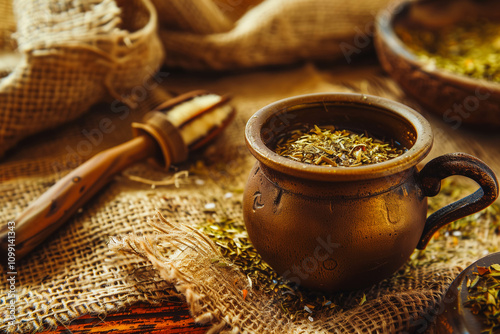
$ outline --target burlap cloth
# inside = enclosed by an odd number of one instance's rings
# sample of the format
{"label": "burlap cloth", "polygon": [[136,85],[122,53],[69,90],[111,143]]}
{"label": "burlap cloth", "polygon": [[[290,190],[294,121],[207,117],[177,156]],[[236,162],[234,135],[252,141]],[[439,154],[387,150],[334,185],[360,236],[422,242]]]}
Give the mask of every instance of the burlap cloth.
{"label": "burlap cloth", "polygon": [[[149,84],[143,96],[133,95],[134,87],[144,87],[144,67],[137,66],[138,84],[133,85],[123,78],[119,79],[125,89],[114,101],[98,104],[78,120],[44,133],[29,137],[9,152],[0,165],[0,184],[2,225],[13,218],[67,172],[96,153],[130,138],[130,123],[138,119],[153,106],[169,96],[166,91],[182,92],[201,88],[232,95],[232,103],[238,111],[235,121],[213,144],[170,171],[162,171],[146,163],[137,164],[118,176],[49,240],[40,246],[28,257],[17,263],[15,325],[10,325],[7,273],[0,273],[0,330],[10,333],[32,332],[54,327],[88,313],[104,315],[140,301],[159,303],[178,294],[187,300],[196,321],[213,324],[212,332],[281,333],[319,333],[323,332],[394,333],[430,328],[440,307],[443,292],[464,266],[487,253],[498,250],[498,235],[491,232],[491,226],[498,223],[498,216],[481,214],[474,216],[474,238],[466,239],[442,237],[434,240],[427,252],[415,254],[414,259],[401,272],[371,288],[331,298],[342,302],[342,310],[319,312],[291,321],[281,312],[280,297],[259,292],[257,281],[251,284],[236,266],[219,267],[212,260],[219,256],[217,247],[195,230],[208,219],[218,220],[228,216],[242,225],[241,192],[254,159],[246,150],[243,137],[244,122],[259,108],[278,99],[306,93],[332,91],[360,91],[406,101],[392,81],[385,77],[377,66],[320,68],[308,63],[300,66],[224,74],[190,74],[162,70],[153,77],[147,75]],[[136,109],[117,102],[129,96],[135,96]],[[13,98],[0,87],[0,99],[2,108]],[[130,174],[154,181],[155,186],[132,181]],[[113,126],[111,131],[104,131],[98,124],[108,118]],[[86,8],[96,10],[97,6],[64,8],[77,13]],[[167,219],[168,224],[157,219],[157,210]],[[188,178],[175,173],[190,170]],[[88,97],[84,103],[89,106],[96,101]],[[103,1],[98,5],[111,6],[115,2]],[[35,7],[30,3],[18,1],[24,7]],[[135,12],[146,2],[136,2]],[[102,83],[103,77],[94,78],[93,83]],[[244,299],[241,290],[246,289],[248,294]],[[364,293],[367,301],[359,305]],[[54,108],[49,115],[57,114]]]}

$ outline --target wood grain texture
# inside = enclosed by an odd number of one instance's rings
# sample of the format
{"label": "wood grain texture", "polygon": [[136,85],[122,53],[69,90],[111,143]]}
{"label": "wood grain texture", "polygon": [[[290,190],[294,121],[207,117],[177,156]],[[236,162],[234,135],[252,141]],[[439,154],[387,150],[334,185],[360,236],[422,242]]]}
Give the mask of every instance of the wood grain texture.
{"label": "wood grain texture", "polygon": [[184,303],[180,301],[166,302],[160,305],[138,304],[132,306],[121,312],[109,314],[105,317],[87,315],[72,321],[68,326],[59,326],[55,331],[43,332],[49,334],[68,334],[72,333],[76,334],[91,333],[121,333],[125,334],[140,333],[150,333],[154,334],[165,333],[179,334],[184,333],[190,333],[199,334],[206,333],[209,327],[196,324],[189,313],[188,306]]}

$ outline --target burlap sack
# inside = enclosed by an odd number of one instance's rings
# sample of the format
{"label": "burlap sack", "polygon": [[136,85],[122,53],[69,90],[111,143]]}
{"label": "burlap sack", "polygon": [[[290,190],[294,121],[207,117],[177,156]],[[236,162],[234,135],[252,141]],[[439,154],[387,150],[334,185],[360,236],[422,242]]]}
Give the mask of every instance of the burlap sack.
{"label": "burlap sack", "polygon": [[[13,2],[17,26],[14,42],[11,35],[13,21],[11,0],[1,0],[0,7],[2,20],[0,24],[0,44],[3,62],[17,57],[14,67],[5,69],[0,74],[0,157],[19,140],[29,135],[61,124],[76,119],[96,103],[104,100],[117,99],[133,104],[133,88],[142,86],[157,70],[164,56],[157,34],[157,18],[155,9],[149,0],[123,1],[119,2],[104,0],[82,1],[42,1],[18,0]],[[16,56],[9,53],[17,43]]]}
{"label": "burlap sack", "polygon": [[336,1],[326,0],[229,0],[221,1],[201,0],[191,1],[173,0],[169,1],[153,0],[158,9],[159,18],[162,25],[160,36],[167,54],[166,65],[193,69],[225,69],[244,68],[267,65],[285,64],[307,59],[327,60],[329,61],[343,57],[346,53],[350,55],[359,53],[369,48],[369,38],[373,33],[373,18],[378,11],[388,4],[389,0]]}

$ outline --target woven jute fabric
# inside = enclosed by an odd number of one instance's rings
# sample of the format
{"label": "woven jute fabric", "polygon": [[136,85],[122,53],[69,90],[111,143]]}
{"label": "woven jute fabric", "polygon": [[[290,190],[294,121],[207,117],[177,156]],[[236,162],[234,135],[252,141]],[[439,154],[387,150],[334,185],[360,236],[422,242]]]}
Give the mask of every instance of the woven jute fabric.
{"label": "woven jute fabric", "polygon": [[[130,103],[131,89],[141,85],[156,72],[164,57],[164,53],[157,35],[157,18],[155,9],[148,0],[124,1],[119,2],[107,0],[77,1],[40,1],[20,0],[16,1],[2,0],[0,6],[2,21],[0,25],[0,46],[5,57],[17,57],[17,61],[0,81],[0,157],[9,148],[26,136],[61,124],[76,119],[96,103],[104,100],[119,99]],[[14,17],[17,25],[15,35],[12,35]],[[12,49],[16,45],[15,54],[4,54]]]}
{"label": "woven jute fabric", "polygon": [[[461,269],[474,260],[498,249],[498,235],[488,232],[492,217],[475,216],[477,238],[455,242],[453,238],[433,241],[426,252],[417,255],[427,259],[419,266],[408,265],[398,274],[368,289],[339,297],[343,311],[315,313],[309,318],[290,320],[279,310],[280,300],[258,291],[258,281],[250,285],[236,265],[223,269],[212,262],[220,255],[216,246],[196,230],[209,219],[230,217],[242,225],[241,194],[254,159],[246,150],[243,135],[245,123],[256,110],[279,99],[313,92],[356,91],[406,101],[398,88],[377,69],[357,70],[355,64],[344,70],[318,68],[311,65],[215,75],[156,71],[164,56],[160,42],[156,35],[155,11],[148,1],[37,1],[19,0],[11,3],[1,0],[0,10],[17,14],[17,20],[10,19],[0,22],[2,50],[11,51],[18,47],[19,60],[8,73],[1,72],[0,91],[0,152],[32,133],[51,127],[52,131],[30,136],[6,153],[0,163],[1,225],[13,220],[29,204],[69,171],[99,152],[131,138],[130,122],[140,120],[143,114],[169,97],[171,90],[180,93],[202,88],[233,97],[231,102],[237,110],[236,119],[212,145],[192,154],[187,162],[164,171],[145,162],[137,164],[117,176],[59,230],[24,259],[16,262],[15,285],[9,284],[7,271],[0,272],[0,330],[9,333],[34,332],[64,324],[84,314],[104,315],[140,301],[156,304],[175,296],[187,299],[197,322],[212,324],[211,332],[280,333],[307,333],[340,332],[371,333],[403,332],[430,327],[441,302],[443,292]],[[384,1],[369,0],[342,7],[335,1],[304,1],[213,1],[199,1],[199,6],[193,1],[155,1],[161,22],[159,26],[168,65],[190,68],[236,68],[289,62],[309,58],[343,57],[340,41],[351,50],[362,50],[364,43],[359,37],[368,33],[376,10]],[[139,176],[150,184],[133,181],[131,176]],[[15,297],[14,313],[9,308],[13,293]],[[12,37],[14,20],[18,30]],[[367,301],[359,306],[363,293]],[[245,299],[241,289],[249,290]],[[461,134],[442,132],[453,137]]]}
{"label": "woven jute fabric", "polygon": [[[429,259],[425,265],[405,267],[406,273],[394,276],[364,291],[353,292],[341,298],[343,311],[314,313],[311,320],[307,318],[290,321],[280,310],[280,300],[259,291],[255,282],[250,286],[246,277],[236,266],[220,268],[213,261],[219,254],[216,246],[195,230],[207,220],[229,217],[242,224],[241,191],[255,159],[245,149],[243,132],[246,120],[258,109],[278,99],[306,93],[336,91],[359,91],[404,100],[393,82],[382,76],[379,69],[342,72],[335,70],[319,70],[311,65],[298,67],[219,76],[188,75],[174,72],[162,74],[163,82],[133,112],[123,107],[118,114],[107,104],[97,106],[78,121],[36,137],[29,143],[24,143],[0,165],[1,214],[4,222],[12,219],[59,178],[91,155],[130,138],[130,122],[138,120],[150,107],[169,96],[162,91],[189,91],[200,87],[233,96],[232,103],[238,112],[235,120],[213,144],[191,156],[187,162],[169,171],[163,171],[147,163],[136,164],[117,177],[51,238],[38,247],[30,256],[17,263],[15,325],[9,326],[7,274],[2,270],[0,297],[1,330],[10,333],[33,332],[67,323],[82,315],[92,313],[104,316],[139,301],[158,303],[178,295],[189,302],[193,315],[199,323],[212,323],[212,332],[275,333],[320,333],[324,332],[355,333],[395,333],[431,327],[443,293],[455,276],[470,262],[498,249],[498,235],[486,233],[490,222],[477,217],[478,238],[455,243],[451,240],[435,241],[421,256]],[[85,133],[98,131],[100,121],[107,117],[115,127],[112,132],[102,134],[102,141],[89,152],[77,149],[91,143]],[[155,187],[131,181],[130,174],[157,182]],[[188,177],[178,177],[177,187],[171,179],[181,171],[191,171]],[[163,215],[168,223],[158,220],[157,210]],[[358,305],[364,292],[367,302]],[[248,296],[242,297],[242,289],[248,289]]]}

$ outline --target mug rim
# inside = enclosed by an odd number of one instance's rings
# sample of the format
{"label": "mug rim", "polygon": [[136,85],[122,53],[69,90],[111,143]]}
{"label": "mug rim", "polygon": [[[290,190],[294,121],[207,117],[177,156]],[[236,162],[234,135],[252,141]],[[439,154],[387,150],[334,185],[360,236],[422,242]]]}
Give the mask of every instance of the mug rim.
{"label": "mug rim", "polygon": [[[432,128],[427,120],[419,113],[413,109],[401,103],[382,97],[357,93],[335,93],[319,93],[300,95],[282,99],[267,105],[257,111],[247,122],[245,130],[245,138],[247,147],[255,158],[269,168],[293,176],[310,180],[325,181],[344,181],[363,180],[389,176],[406,170],[416,165],[426,157],[432,148],[433,140]],[[276,153],[265,144],[261,134],[261,130],[266,122],[274,115],[278,114],[289,108],[303,105],[304,110],[309,103],[346,103],[368,109],[372,112],[380,109],[398,116],[412,125],[415,130],[416,139],[411,148],[401,155],[395,158],[379,163],[353,167],[341,167],[321,166],[309,164],[292,160]]]}

